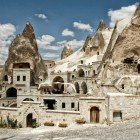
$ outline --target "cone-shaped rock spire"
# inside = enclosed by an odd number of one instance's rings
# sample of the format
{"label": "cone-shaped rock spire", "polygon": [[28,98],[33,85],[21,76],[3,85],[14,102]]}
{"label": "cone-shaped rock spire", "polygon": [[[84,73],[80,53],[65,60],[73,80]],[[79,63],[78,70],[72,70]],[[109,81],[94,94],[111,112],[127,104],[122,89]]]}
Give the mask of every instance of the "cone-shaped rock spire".
{"label": "cone-shaped rock spire", "polygon": [[26,25],[25,29],[24,29],[22,34],[21,35],[17,35],[15,39],[12,42],[9,47],[9,52],[7,60],[5,63],[5,66],[3,71],[3,75],[6,75],[11,77],[12,79],[12,72],[15,65],[20,65],[20,64],[24,65],[28,63],[29,67],[30,65],[31,77],[31,85],[33,85],[36,83],[38,83],[40,78],[43,80],[47,77],[47,70],[45,65],[39,53],[37,47],[38,49],[35,37],[34,30],[31,24],[28,22]]}
{"label": "cone-shaped rock spire", "polygon": [[28,38],[33,46],[35,47],[36,51],[38,50],[36,41],[34,40],[36,40],[35,36],[34,29],[31,23],[29,21],[27,22],[22,34],[25,38]]}
{"label": "cone-shaped rock spire", "polygon": [[102,31],[107,28],[106,27],[106,26],[103,20],[102,19],[99,23],[97,30],[98,31]]}

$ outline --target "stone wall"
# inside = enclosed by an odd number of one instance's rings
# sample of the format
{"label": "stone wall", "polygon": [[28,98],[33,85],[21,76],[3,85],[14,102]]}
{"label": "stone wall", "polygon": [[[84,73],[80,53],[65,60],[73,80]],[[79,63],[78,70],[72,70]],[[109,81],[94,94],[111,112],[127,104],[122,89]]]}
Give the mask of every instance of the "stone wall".
{"label": "stone wall", "polygon": [[67,122],[69,123],[67,124],[74,123],[76,119],[80,114],[80,112],[78,111],[69,111],[55,110],[47,110],[46,113],[46,117],[44,121],[44,122],[50,120],[54,121],[54,123],[55,123],[65,120]]}
{"label": "stone wall", "polygon": [[122,114],[122,120],[120,121],[125,121],[133,119],[138,119],[140,116],[140,109],[139,111],[140,105],[140,96],[131,95],[127,94],[129,95],[121,95],[121,92],[120,95],[116,95],[114,96],[110,94],[108,97],[108,118],[111,123],[113,123],[113,112],[121,112]]}
{"label": "stone wall", "polygon": [[[78,106],[79,98],[75,97],[77,96],[69,95],[63,95],[65,94],[60,95],[56,94],[58,95],[45,95],[40,97],[40,102],[41,100],[42,105],[44,105],[44,99],[51,99],[56,101],[56,110],[61,110],[64,111],[62,110],[73,111],[78,110]],[[71,103],[74,103],[74,105],[76,107],[72,108],[71,107]],[[62,108],[62,103],[65,103],[65,108]]]}
{"label": "stone wall", "polygon": [[30,101],[24,101],[20,108],[14,108],[4,107],[0,107],[0,117],[4,118],[3,119],[3,120],[7,120],[7,116],[8,116],[12,119],[17,119],[18,123],[21,123],[23,127],[26,127],[27,125],[27,116],[28,114],[32,114],[32,119],[36,119],[36,121],[39,125],[43,125],[46,121],[53,120],[55,123],[56,125],[59,121],[63,121],[64,120],[68,122],[68,124],[69,124],[76,121],[75,120],[80,114],[80,112],[78,111],[74,111],[50,110],[46,110],[48,109],[40,105],[42,104],[38,102],[34,102],[34,103]]}
{"label": "stone wall", "polygon": [[96,107],[99,108],[99,123],[104,123],[105,120],[107,116],[106,115],[105,102],[105,98],[101,97],[82,97],[81,96],[79,105],[80,107],[80,115],[84,117],[87,123],[90,123],[91,122],[90,113],[92,107]]}
{"label": "stone wall", "polygon": [[[3,118],[1,119],[6,121],[7,120],[7,116],[8,116],[12,119],[19,119],[17,118],[18,114],[18,109],[16,108],[4,107],[0,107],[0,118]],[[19,121],[18,120],[18,122],[19,122]]]}
{"label": "stone wall", "polygon": [[[29,90],[30,86],[30,69],[13,69],[13,84],[15,85],[19,85],[20,84],[25,85],[26,89]],[[19,80],[18,82],[17,76],[21,77],[19,79]],[[23,79],[23,76],[27,77],[25,78],[27,79]]]}

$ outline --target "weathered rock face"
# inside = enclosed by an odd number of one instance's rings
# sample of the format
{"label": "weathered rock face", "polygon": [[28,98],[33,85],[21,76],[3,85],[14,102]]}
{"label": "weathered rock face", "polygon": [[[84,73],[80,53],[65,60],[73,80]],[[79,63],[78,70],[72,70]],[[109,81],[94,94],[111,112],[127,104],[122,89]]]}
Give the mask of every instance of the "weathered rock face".
{"label": "weathered rock face", "polygon": [[67,58],[69,56],[73,53],[73,51],[70,45],[68,44],[66,45],[65,45],[61,54],[61,59]]}
{"label": "weathered rock face", "polygon": [[99,23],[97,30],[98,31],[102,31],[106,29],[106,26],[103,20],[102,19]]}
{"label": "weathered rock face", "polygon": [[140,5],[139,5],[136,10],[134,16],[132,20],[132,24],[139,25],[140,27]]}
{"label": "weathered rock face", "polygon": [[117,61],[120,60],[118,61],[123,61],[124,59],[133,57],[134,59],[138,59],[140,55],[140,6],[139,6],[136,11],[131,21],[132,24],[124,29],[122,33],[120,34],[122,35],[119,35],[114,47],[112,55],[113,59]]}
{"label": "weathered rock face", "polygon": [[25,29],[24,29],[22,34],[21,35],[17,35],[15,39],[13,41],[9,47],[9,53],[7,61],[5,62],[5,66],[3,72],[3,76],[6,75],[12,77],[12,71],[15,64],[17,65],[18,64],[22,63],[23,65],[28,63],[30,67],[31,73],[31,84],[34,84],[39,82],[39,79],[45,79],[47,76],[47,70],[45,65],[38,51],[37,43],[36,40],[33,27],[32,26],[29,22],[26,25]]}
{"label": "weathered rock face", "polygon": [[[103,78],[105,83],[110,82],[111,84],[115,84],[119,79],[125,76],[139,76],[140,72],[140,23],[140,7],[138,7],[135,13],[130,22],[118,36],[115,43],[111,43],[114,44],[112,49],[111,50],[110,55],[106,61],[105,67],[102,74],[103,74],[102,80]],[[129,85],[129,90],[131,85]],[[129,81],[128,83],[130,83]]]}
{"label": "weathered rock face", "polygon": [[106,27],[103,21],[100,21],[99,25],[98,26],[97,31],[95,35],[96,36],[89,36],[87,37],[84,45],[82,49],[83,51],[84,49],[85,54],[88,55],[94,55],[98,53],[96,52],[100,53],[98,52],[102,52],[105,44],[105,41],[102,34],[102,31],[106,29]]}

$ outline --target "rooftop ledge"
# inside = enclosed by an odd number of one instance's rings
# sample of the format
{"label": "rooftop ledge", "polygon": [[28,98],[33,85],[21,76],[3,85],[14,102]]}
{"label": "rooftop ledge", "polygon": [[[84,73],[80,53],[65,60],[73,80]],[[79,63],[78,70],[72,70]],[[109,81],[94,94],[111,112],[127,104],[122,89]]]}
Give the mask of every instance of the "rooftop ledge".
{"label": "rooftop ledge", "polygon": [[80,100],[105,100],[105,97],[94,97],[90,96],[92,97],[81,97]]}
{"label": "rooftop ledge", "polygon": [[13,68],[13,70],[19,70],[17,71],[22,70],[30,70],[30,68]]}
{"label": "rooftop ledge", "polygon": [[70,114],[75,114],[80,115],[80,112],[78,111],[71,111],[59,110],[46,110],[47,113],[57,113]]}
{"label": "rooftop ledge", "polygon": [[41,104],[41,102],[28,101],[22,101],[22,103],[27,104],[31,103],[32,104]]}
{"label": "rooftop ledge", "polygon": [[0,107],[0,110],[6,110],[17,111],[19,109],[17,108],[5,107]]}
{"label": "rooftop ledge", "polygon": [[118,93],[106,93],[106,95],[111,96],[121,96],[134,97],[140,97],[140,95],[129,94],[128,92],[128,94],[120,92],[116,92]]}
{"label": "rooftop ledge", "polygon": [[74,97],[78,94],[44,94],[42,95],[40,96],[42,97]]}

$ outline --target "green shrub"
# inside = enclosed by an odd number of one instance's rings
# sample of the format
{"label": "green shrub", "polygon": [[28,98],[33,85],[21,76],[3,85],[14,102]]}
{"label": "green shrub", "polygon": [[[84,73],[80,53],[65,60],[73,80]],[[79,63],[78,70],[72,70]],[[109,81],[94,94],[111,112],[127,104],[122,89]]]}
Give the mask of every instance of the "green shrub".
{"label": "green shrub", "polygon": [[14,129],[18,128],[22,128],[22,127],[21,123],[18,123],[17,119],[11,119],[8,115],[6,120],[3,120],[2,116],[0,119],[0,128],[6,128],[6,127]]}
{"label": "green shrub", "polygon": [[7,117],[7,125],[9,128],[13,128],[14,129],[18,127],[17,122],[17,118],[16,120],[8,118],[10,117],[8,115]]}
{"label": "green shrub", "polygon": [[18,125],[18,128],[22,128],[22,124],[20,122]]}
{"label": "green shrub", "polygon": [[34,122],[32,122],[32,128],[34,128],[39,127],[38,122],[37,124],[34,120]]}
{"label": "green shrub", "polygon": [[3,119],[1,116],[0,123],[0,128],[4,128],[7,127],[7,122],[4,120]]}

